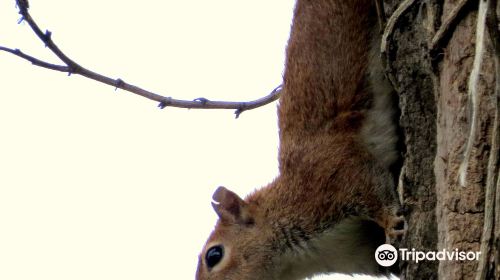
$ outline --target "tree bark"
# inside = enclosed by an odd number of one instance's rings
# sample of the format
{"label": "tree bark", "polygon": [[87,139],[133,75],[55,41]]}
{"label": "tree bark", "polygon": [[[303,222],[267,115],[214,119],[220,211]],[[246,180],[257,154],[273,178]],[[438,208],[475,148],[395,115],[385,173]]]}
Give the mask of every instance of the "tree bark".
{"label": "tree bark", "polygon": [[[477,88],[478,106],[478,126],[472,141],[466,180],[464,186],[459,185],[459,168],[463,161],[472,121],[471,98],[468,94],[468,82],[475,56],[477,15],[478,1],[429,1],[415,1],[398,17],[395,29],[391,35],[387,55],[387,70],[399,95],[401,135],[404,139],[404,160],[398,188],[406,213],[408,230],[400,247],[425,251],[451,250],[468,251],[479,251],[483,233],[485,206],[485,187],[492,140],[493,127],[497,124],[494,117],[496,100],[495,93],[495,69],[493,61],[494,52],[487,31],[484,40],[486,44]],[[479,261],[425,261],[419,262],[401,262],[401,279],[475,279],[478,274]],[[497,251],[498,240],[489,243],[489,249],[480,253],[486,255],[488,272],[478,279],[499,279],[498,268],[498,257],[492,254]],[[385,14],[391,16],[402,1],[385,1]],[[440,40],[435,40],[437,32],[445,24],[448,28],[439,36]]]}

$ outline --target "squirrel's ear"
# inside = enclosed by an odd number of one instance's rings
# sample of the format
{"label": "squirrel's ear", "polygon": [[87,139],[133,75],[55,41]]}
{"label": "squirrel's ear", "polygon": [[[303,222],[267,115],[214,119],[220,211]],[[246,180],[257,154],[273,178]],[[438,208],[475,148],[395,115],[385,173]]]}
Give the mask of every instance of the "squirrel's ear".
{"label": "squirrel's ear", "polygon": [[215,211],[221,220],[223,222],[241,224],[251,224],[253,221],[248,212],[247,203],[236,194],[222,186],[217,188],[212,197],[214,201],[212,205]]}

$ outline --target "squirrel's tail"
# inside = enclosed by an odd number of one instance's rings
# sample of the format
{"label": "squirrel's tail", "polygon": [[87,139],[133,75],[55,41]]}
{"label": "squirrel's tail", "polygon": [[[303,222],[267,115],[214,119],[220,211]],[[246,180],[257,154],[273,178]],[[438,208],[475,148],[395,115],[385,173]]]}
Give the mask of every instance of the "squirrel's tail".
{"label": "squirrel's tail", "polygon": [[309,133],[317,133],[324,130],[342,131],[353,129],[360,129],[364,115],[363,111],[369,107],[372,99],[368,78],[368,69],[372,37],[377,26],[373,0],[316,0],[312,1],[298,0],[295,8],[293,26],[287,49],[283,91],[279,107],[279,113],[280,137],[295,136],[305,136]]}

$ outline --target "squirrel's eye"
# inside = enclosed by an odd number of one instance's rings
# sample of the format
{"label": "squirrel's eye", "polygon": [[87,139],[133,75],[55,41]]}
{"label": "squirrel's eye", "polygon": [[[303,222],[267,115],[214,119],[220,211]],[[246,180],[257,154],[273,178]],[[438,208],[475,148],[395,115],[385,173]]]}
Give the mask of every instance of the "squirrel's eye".
{"label": "squirrel's eye", "polygon": [[224,251],[223,253],[223,248],[221,245],[217,245],[208,249],[205,256],[206,263],[209,268],[211,268],[213,267],[219,263],[223,257]]}

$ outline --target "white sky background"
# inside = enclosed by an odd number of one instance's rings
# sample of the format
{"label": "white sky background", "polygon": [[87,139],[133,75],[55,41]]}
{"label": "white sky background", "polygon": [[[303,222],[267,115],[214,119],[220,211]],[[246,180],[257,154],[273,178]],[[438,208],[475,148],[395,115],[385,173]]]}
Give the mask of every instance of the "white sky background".
{"label": "white sky background", "polygon": [[[278,135],[275,103],[244,113],[235,121],[232,110],[191,110],[171,108],[160,110],[155,102],[76,75],[72,76],[34,66],[10,54],[0,52],[0,279],[72,279],[193,279],[199,252],[217,218],[210,205],[211,195],[217,186],[224,185],[242,196],[270,182],[277,174]],[[264,96],[281,83],[286,42],[288,38],[294,1],[236,1],[232,0],[198,1],[78,1],[46,0],[31,2],[30,12],[42,29],[52,30],[52,38],[67,55],[85,67],[113,78],[118,78],[163,95],[186,100],[203,97],[213,100],[251,100]],[[60,62],[42,43],[26,24],[17,24],[19,17],[14,0],[0,2],[0,45],[20,49],[27,53],[54,63]]]}

